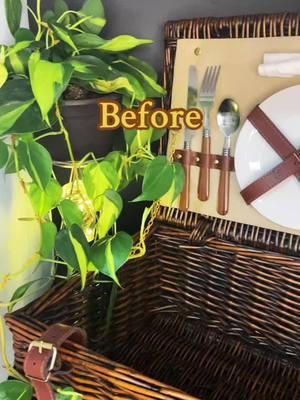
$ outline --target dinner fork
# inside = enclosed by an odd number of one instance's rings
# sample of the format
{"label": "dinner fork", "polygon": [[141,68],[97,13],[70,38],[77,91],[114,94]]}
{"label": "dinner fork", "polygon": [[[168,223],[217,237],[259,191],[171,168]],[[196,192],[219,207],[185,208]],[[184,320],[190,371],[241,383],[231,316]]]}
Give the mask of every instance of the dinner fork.
{"label": "dinner fork", "polygon": [[211,111],[214,105],[216,90],[221,68],[221,66],[209,66],[206,70],[199,93],[199,102],[204,114],[204,123],[202,143],[202,165],[200,171],[198,186],[198,196],[199,200],[203,201],[207,201],[209,199],[210,189],[210,164],[211,142],[211,128],[210,117]]}

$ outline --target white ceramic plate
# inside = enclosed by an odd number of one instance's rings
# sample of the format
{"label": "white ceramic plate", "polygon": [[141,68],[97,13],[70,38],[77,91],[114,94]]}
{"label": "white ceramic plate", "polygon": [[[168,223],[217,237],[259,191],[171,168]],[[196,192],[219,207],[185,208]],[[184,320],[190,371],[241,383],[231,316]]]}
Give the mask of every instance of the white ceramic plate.
{"label": "white ceramic plate", "polygon": [[[235,161],[236,174],[241,190],[271,170],[282,161],[278,154],[272,148],[263,138],[248,120],[247,120],[241,130],[239,136],[236,148]],[[271,221],[281,226],[296,230],[300,230],[300,183],[293,175],[252,203],[252,205],[258,212]],[[260,107],[295,147],[300,149],[300,84],[278,92],[263,102]]]}

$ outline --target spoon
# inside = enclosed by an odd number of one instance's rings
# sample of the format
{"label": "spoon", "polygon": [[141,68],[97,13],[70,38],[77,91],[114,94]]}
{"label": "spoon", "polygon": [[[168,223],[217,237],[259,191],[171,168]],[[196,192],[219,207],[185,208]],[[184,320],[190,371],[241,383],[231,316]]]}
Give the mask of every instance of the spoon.
{"label": "spoon", "polygon": [[238,104],[234,100],[230,99],[225,99],[221,104],[217,116],[217,121],[219,129],[223,133],[225,138],[224,143],[220,177],[219,185],[218,200],[218,206],[217,210],[220,215],[226,215],[229,210],[230,177],[230,166],[231,144],[231,139],[232,135],[236,132],[240,124],[240,114]]}

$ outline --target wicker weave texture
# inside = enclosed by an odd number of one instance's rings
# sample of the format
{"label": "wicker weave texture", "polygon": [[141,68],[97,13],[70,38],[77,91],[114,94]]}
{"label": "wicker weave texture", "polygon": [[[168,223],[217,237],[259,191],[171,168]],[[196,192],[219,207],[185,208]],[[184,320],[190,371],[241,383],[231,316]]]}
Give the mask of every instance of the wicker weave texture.
{"label": "wicker weave texture", "polygon": [[[209,400],[222,399],[300,399],[300,313],[300,260],[294,257],[237,245],[213,236],[208,228],[210,221],[203,218],[201,240],[195,238],[195,229],[199,234],[199,224],[194,228],[181,227],[176,224],[157,223],[149,241],[147,256],[140,261],[129,264],[124,268],[121,278],[124,287],[118,294],[112,323],[105,330],[103,323],[105,311],[97,310],[101,298],[106,298],[103,285],[90,285],[81,293],[79,279],[53,289],[46,296],[27,309],[6,318],[13,332],[18,368],[22,369],[24,354],[30,340],[36,338],[43,327],[57,321],[81,326],[89,332],[91,350],[106,354],[107,358],[82,349],[83,354],[67,347],[63,353],[64,360],[77,368],[69,377],[61,376],[54,379],[61,383],[70,384],[84,393],[92,386],[95,391],[95,399],[99,392],[113,396],[122,386],[124,377],[120,376],[115,382],[116,386],[109,389],[105,380],[101,380],[94,368],[100,364],[104,374],[114,374],[120,369],[131,375],[137,373],[114,362],[128,365],[148,377],[136,380],[139,399],[143,391],[142,379],[155,379],[175,387],[172,393],[173,398],[184,396],[179,390],[187,392],[195,397]],[[83,362],[89,362],[89,377],[85,376],[78,366]]]}

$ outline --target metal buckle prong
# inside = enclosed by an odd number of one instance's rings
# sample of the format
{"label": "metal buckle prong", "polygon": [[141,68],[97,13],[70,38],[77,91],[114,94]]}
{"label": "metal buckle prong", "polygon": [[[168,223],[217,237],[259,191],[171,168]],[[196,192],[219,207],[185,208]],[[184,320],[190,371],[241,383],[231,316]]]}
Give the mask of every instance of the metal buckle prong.
{"label": "metal buckle prong", "polygon": [[52,352],[52,357],[49,368],[49,372],[53,370],[55,365],[58,353],[57,349],[53,344],[41,341],[32,341],[29,346],[28,351],[29,353],[33,348],[37,348],[40,354],[42,354],[43,350],[53,351]]}

